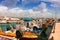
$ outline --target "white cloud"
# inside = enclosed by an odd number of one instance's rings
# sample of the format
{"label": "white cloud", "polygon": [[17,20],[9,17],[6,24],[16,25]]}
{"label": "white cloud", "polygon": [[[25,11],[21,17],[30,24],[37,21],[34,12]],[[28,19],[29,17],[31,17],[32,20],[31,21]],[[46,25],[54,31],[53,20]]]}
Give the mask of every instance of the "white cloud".
{"label": "white cloud", "polygon": [[[39,11],[34,11],[33,9],[24,10],[20,8],[19,7],[13,8],[13,9],[8,9],[8,7],[5,6],[0,6],[0,16],[10,16],[10,17],[33,17],[33,18],[37,18],[37,17],[51,17],[52,16],[52,13],[51,13],[47,11],[46,5],[43,3],[37,7],[35,8],[39,9]],[[41,10],[41,9],[43,9]],[[36,9],[35,10],[36,10]],[[41,12],[42,11],[42,12]]]}
{"label": "white cloud", "polygon": [[53,4],[50,5],[54,7],[60,8],[60,1],[59,3],[57,2],[56,2]]}
{"label": "white cloud", "polygon": [[25,3],[29,2],[33,3],[31,2],[36,3],[37,3],[41,1],[42,0],[21,0]]}
{"label": "white cloud", "polygon": [[40,4],[38,3],[42,0],[22,0],[22,6],[24,6],[28,4],[30,4],[33,3],[31,4],[35,3]]}
{"label": "white cloud", "polygon": [[21,9],[17,7],[18,8],[8,9],[8,7],[2,6],[0,6],[0,16],[4,16],[17,17],[36,17],[35,13],[36,15],[37,13],[32,10],[33,9],[25,10]]}
{"label": "white cloud", "polygon": [[[53,13],[48,12],[48,10],[45,3],[44,2],[40,2],[42,3],[36,7],[33,7],[33,9],[24,10],[18,7],[10,9],[6,6],[10,6],[9,7],[11,6],[14,7],[17,1],[20,1],[18,0],[12,0],[14,1],[10,0],[6,0],[4,1],[0,4],[5,6],[0,6],[0,16],[5,16],[18,17],[34,17],[32,18],[41,17],[51,17],[55,14]],[[52,2],[54,4],[51,4],[51,6],[56,7],[60,7],[60,0],[44,0],[42,1]],[[38,3],[40,0],[34,0],[36,1],[31,0],[27,1],[29,0],[23,0],[22,3],[23,6],[29,3],[30,2]],[[53,14],[53,15],[52,16],[52,14]]]}
{"label": "white cloud", "polygon": [[0,6],[0,16],[7,15],[8,8],[4,6]]}
{"label": "white cloud", "polygon": [[41,1],[49,2],[54,3],[50,5],[53,7],[60,7],[60,0],[43,0]]}
{"label": "white cloud", "polygon": [[33,10],[39,11],[43,11],[42,12],[47,10],[46,5],[43,1],[41,4],[36,7],[33,8]]}
{"label": "white cloud", "polygon": [[2,5],[10,7],[15,7],[18,0],[5,0],[1,2],[0,5]]}

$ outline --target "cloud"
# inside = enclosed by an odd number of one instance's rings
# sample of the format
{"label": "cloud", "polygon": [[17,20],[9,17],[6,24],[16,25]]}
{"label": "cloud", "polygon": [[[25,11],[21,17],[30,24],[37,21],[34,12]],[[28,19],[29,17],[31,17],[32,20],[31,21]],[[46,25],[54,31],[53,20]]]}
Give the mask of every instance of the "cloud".
{"label": "cloud", "polygon": [[[35,18],[40,14],[36,14],[39,12],[35,11],[31,10],[33,9],[25,10],[18,8],[12,8],[14,9],[10,9],[9,12],[9,13],[13,14],[10,16],[14,15],[14,17],[31,17]],[[37,16],[36,17],[36,15],[37,15]]]}
{"label": "cloud", "polygon": [[46,5],[43,1],[41,4],[36,7],[33,8],[33,10],[40,11],[44,11],[48,8],[46,8]]}
{"label": "cloud", "polygon": [[51,17],[52,15],[52,13],[46,12],[47,13],[42,13],[39,11],[35,11],[31,9],[27,10],[20,9],[18,8],[13,8],[15,9],[11,9],[10,8],[9,13],[13,14],[10,16],[14,15],[14,17],[30,17],[34,18],[43,17]]}
{"label": "cloud", "polygon": [[[46,4],[47,3],[42,2],[39,6],[33,8],[34,11],[39,11],[41,12],[37,14],[41,15],[38,17],[46,17],[44,18],[48,17],[51,18],[49,17],[53,17],[54,13],[48,11]],[[52,16],[52,14],[53,14],[53,15]]]}
{"label": "cloud", "polygon": [[36,3],[40,1],[42,0],[33,0],[35,1],[31,0],[21,0],[24,2],[31,2]]}
{"label": "cloud", "polygon": [[8,8],[4,6],[0,6],[0,16],[7,15]]}
{"label": "cloud", "polygon": [[51,5],[53,7],[60,8],[60,2],[55,2],[55,3]]}
{"label": "cloud", "polygon": [[[39,3],[43,1],[45,2],[49,2],[53,3],[49,6],[56,7],[60,7],[60,0],[21,0],[22,3],[22,5],[18,4],[21,6],[23,6],[23,7],[28,4],[33,3]],[[18,1],[19,3],[20,0],[3,0],[0,5],[2,5],[10,7],[15,7]]]}
{"label": "cloud", "polygon": [[[36,9],[34,10],[33,9],[24,10],[22,8],[16,7],[16,8],[12,8],[12,9],[10,9],[7,7],[6,6],[0,6],[0,16],[10,16],[10,17],[32,17],[32,18],[37,18],[37,17],[51,17],[52,13],[50,13],[47,11],[46,6],[42,6],[45,5],[44,3],[40,4],[41,7],[40,8],[42,8],[40,9],[41,11],[35,11]],[[39,7],[36,7],[36,8],[39,8]],[[41,11],[43,11],[41,12]],[[42,10],[41,9],[42,9]],[[42,13],[43,12],[43,13]]]}
{"label": "cloud", "polygon": [[[38,6],[40,4],[40,0],[22,0],[22,7],[27,6],[25,5],[31,5],[32,7],[37,4]],[[28,7],[29,7],[30,6],[28,6]]]}
{"label": "cloud", "polygon": [[59,7],[60,9],[60,0],[43,0],[41,1],[47,2],[51,2],[52,3],[51,6],[54,7]]}
{"label": "cloud", "polygon": [[2,1],[0,5],[6,6],[9,7],[15,7],[18,0],[5,0],[3,1]]}
{"label": "cloud", "polygon": [[[4,16],[17,17],[31,17],[35,18],[40,17],[52,17],[54,15],[51,15],[55,13],[48,12],[48,10],[46,4],[47,3],[41,2],[41,4],[37,6],[32,8],[32,9],[25,10],[21,9],[23,8],[17,7],[10,9],[6,6],[4,6],[6,4],[8,3],[5,3],[2,7],[1,5],[0,8],[0,14],[1,12],[0,16]],[[2,3],[2,4],[6,1],[6,0],[3,2]],[[33,1],[31,0],[30,0],[31,2]],[[12,5],[14,6],[13,3]],[[26,0],[22,0],[24,1]],[[15,1],[14,3],[16,3]],[[18,0],[16,0],[16,1],[17,1]],[[11,6],[11,5],[10,4],[10,6]]]}
{"label": "cloud", "polygon": [[31,10],[24,10],[17,7],[12,9],[8,9],[8,7],[4,6],[0,6],[0,16],[5,16],[16,17],[32,17],[33,15],[33,11]]}

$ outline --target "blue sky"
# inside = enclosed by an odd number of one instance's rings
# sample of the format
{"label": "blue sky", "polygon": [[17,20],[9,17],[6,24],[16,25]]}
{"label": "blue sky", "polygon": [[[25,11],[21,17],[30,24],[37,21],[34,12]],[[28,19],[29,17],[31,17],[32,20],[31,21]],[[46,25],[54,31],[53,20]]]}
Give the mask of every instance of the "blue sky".
{"label": "blue sky", "polygon": [[[0,10],[1,13],[2,13],[2,15],[4,15],[4,13],[1,12],[1,10],[3,11],[4,9],[7,12],[7,15],[12,14],[12,17],[14,14],[17,14],[18,17],[20,17],[20,15],[22,13],[23,16],[27,16],[27,14],[32,17],[33,16],[34,17],[36,16],[37,13],[38,17],[42,17],[40,16],[40,13],[41,15],[44,15],[43,17],[48,17],[48,16],[46,16],[46,15],[49,15],[51,18],[52,14],[56,13],[59,18],[59,16],[58,15],[59,15],[59,11],[60,11],[60,0],[0,0],[0,5],[1,7],[0,8],[2,9]],[[22,10],[22,12],[20,13],[20,11]],[[8,11],[9,11],[10,13],[8,14]],[[30,11],[32,11],[32,13],[30,13]],[[35,15],[34,12],[36,12]],[[29,15],[29,13],[31,14],[31,15]],[[58,11],[56,12],[56,10]],[[15,13],[13,11],[15,11]],[[18,11],[18,13],[16,11]],[[29,11],[29,13],[27,11]],[[24,12],[26,12],[26,14]],[[34,15],[32,15],[33,13]],[[7,11],[7,10],[9,10]],[[19,10],[21,10],[19,11]],[[38,11],[40,11],[38,12]],[[12,11],[11,11],[12,10]],[[25,15],[24,15],[25,14]],[[45,15],[44,15],[45,14]],[[32,16],[31,15],[32,15]],[[21,17],[22,17],[22,16]]]}
{"label": "blue sky", "polygon": [[[43,2],[47,4],[46,6],[49,8],[53,6],[49,6],[53,3],[49,2],[47,2],[39,0],[38,1],[36,0],[38,2],[34,2],[34,0],[33,1],[31,0],[26,0],[25,5],[23,0],[0,0],[0,4],[4,5],[2,6],[13,7],[13,8],[16,7],[22,7],[23,9],[27,8],[25,9],[29,9],[37,6],[41,4],[41,2]],[[14,7],[13,6],[14,4]]]}

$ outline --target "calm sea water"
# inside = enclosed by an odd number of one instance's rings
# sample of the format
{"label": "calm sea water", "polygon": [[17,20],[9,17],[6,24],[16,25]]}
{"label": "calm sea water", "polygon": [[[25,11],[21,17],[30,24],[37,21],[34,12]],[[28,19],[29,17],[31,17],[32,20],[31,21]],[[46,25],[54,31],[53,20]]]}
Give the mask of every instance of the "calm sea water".
{"label": "calm sea water", "polygon": [[0,23],[0,26],[4,32],[5,31],[8,29],[6,28],[10,26],[8,25],[11,24],[12,28],[14,26],[15,27],[16,26],[16,22],[11,22],[13,23],[6,24],[8,23]]}

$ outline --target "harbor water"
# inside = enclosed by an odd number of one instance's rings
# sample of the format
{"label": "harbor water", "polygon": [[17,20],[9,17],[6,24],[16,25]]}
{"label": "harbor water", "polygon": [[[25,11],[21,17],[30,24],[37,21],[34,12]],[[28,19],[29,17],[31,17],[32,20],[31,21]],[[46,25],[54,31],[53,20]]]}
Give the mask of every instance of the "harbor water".
{"label": "harbor water", "polygon": [[[16,26],[16,22],[12,22],[10,23],[0,23],[0,28],[4,31],[8,30],[7,29],[8,26],[9,28],[11,24],[12,27],[15,27]],[[9,26],[9,24],[10,24],[10,25]]]}

